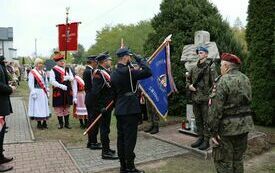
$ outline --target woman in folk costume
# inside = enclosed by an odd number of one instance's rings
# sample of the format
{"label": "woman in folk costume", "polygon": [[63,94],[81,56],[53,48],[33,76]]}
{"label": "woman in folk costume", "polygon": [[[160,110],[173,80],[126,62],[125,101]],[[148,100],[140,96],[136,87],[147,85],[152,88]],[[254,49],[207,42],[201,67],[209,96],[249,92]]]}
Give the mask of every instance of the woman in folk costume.
{"label": "woman in folk costume", "polygon": [[[69,116],[70,106],[72,105],[73,101],[72,81],[74,80],[74,76],[72,71],[68,66],[67,68],[65,63],[64,56],[65,55],[60,54],[56,54],[53,58],[57,65],[54,66],[50,72],[50,83],[51,83],[53,87],[53,91],[52,95],[53,97],[52,101],[53,101],[52,105],[54,109],[54,111],[58,118],[59,125],[58,129],[62,129],[64,127],[63,126],[68,129],[72,129],[69,125]],[[64,126],[63,116],[65,121],[65,125]]]}
{"label": "woman in folk costume", "polygon": [[35,68],[30,71],[28,78],[28,84],[30,91],[29,99],[28,112],[29,117],[33,120],[37,120],[37,128],[40,129],[46,129],[47,125],[46,121],[48,120],[50,112],[49,113],[48,98],[48,81],[46,75],[46,74],[43,70],[43,60],[38,58],[34,61]]}
{"label": "woman in folk costume", "polygon": [[74,112],[73,116],[78,119],[79,119],[80,125],[80,127],[84,129],[85,128],[87,127],[87,114],[88,116],[87,110],[85,104],[85,84],[82,78],[85,68],[84,66],[77,66],[75,72],[76,70],[76,75],[75,77],[73,90],[74,96]]}

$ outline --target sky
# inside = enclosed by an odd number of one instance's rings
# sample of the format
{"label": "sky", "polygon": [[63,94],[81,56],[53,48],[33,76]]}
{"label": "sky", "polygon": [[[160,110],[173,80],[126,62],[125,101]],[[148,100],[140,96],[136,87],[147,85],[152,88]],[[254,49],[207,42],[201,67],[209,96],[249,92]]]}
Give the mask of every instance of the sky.
{"label": "sky", "polygon": [[[50,56],[54,48],[58,47],[58,41],[57,24],[65,23],[65,17],[66,7],[70,7],[69,14],[69,22],[81,21],[82,22],[79,26],[79,35],[78,42],[83,45],[86,51],[94,42],[95,44],[96,33],[102,29],[106,25],[114,26],[117,24],[135,24],[142,20],[148,20],[152,18],[160,12],[159,7],[162,0],[0,0],[0,27],[13,27],[14,39],[14,48],[17,48],[17,56],[34,56],[35,48],[35,39],[37,39],[37,52],[38,56]],[[208,0],[211,2],[217,7],[223,18],[233,25],[236,18],[239,17],[245,26],[246,23],[248,0]]]}

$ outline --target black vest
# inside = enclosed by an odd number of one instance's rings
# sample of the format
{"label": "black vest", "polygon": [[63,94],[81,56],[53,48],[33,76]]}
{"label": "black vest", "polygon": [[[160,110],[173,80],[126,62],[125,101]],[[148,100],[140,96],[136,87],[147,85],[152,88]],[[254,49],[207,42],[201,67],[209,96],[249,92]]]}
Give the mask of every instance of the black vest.
{"label": "black vest", "polygon": [[53,103],[53,107],[59,107],[64,106],[64,107],[72,105],[73,101],[73,97],[72,86],[70,81],[63,81],[61,75],[58,71],[53,68],[53,70],[55,74],[55,78],[58,83],[62,84],[67,86],[67,91],[63,91],[62,89],[53,86]]}

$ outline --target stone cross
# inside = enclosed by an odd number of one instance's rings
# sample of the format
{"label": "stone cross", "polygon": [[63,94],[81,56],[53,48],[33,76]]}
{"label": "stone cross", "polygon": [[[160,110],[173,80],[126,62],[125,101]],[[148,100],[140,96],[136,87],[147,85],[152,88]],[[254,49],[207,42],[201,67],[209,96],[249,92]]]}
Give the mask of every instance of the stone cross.
{"label": "stone cross", "polygon": [[207,47],[209,52],[208,54],[208,58],[213,59],[220,59],[218,50],[217,46],[215,42],[210,42],[210,36],[209,32],[205,31],[196,31],[195,34],[195,39],[194,37],[195,43],[193,44],[185,45],[182,52],[181,61],[185,63],[185,68],[189,71],[198,59],[197,55],[196,54],[196,48],[199,46],[203,46]]}

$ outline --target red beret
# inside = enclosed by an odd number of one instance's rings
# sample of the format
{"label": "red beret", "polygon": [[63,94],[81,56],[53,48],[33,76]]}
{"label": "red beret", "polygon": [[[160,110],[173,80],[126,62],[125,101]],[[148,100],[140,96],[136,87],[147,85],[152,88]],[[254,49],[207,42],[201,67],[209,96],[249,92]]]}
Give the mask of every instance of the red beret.
{"label": "red beret", "polygon": [[226,61],[237,64],[241,64],[241,62],[240,58],[233,54],[227,53],[223,53],[221,56],[221,60]]}
{"label": "red beret", "polygon": [[56,61],[56,62],[61,60],[64,59],[64,55],[60,54],[56,54],[58,55],[54,55],[53,60]]}

